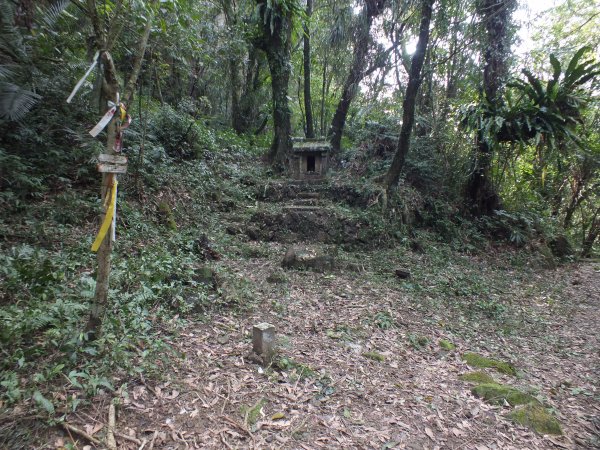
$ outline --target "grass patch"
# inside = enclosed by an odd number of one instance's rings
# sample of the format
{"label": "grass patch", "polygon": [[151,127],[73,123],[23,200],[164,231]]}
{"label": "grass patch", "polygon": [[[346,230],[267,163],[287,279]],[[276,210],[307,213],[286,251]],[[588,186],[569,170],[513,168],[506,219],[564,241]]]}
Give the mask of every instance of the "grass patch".
{"label": "grass patch", "polygon": [[368,352],[363,352],[362,355],[363,357],[379,362],[384,362],[385,360],[385,356],[375,351],[370,351]]}
{"label": "grass patch", "polygon": [[492,368],[502,373],[514,376],[517,374],[516,369],[510,364],[506,362],[490,358],[485,357],[481,355],[474,353],[465,353],[463,356],[463,360],[469,365],[473,367],[484,368]]}
{"label": "grass patch", "polygon": [[505,400],[512,406],[529,404],[530,403],[539,404],[539,401],[534,397],[515,388],[495,383],[484,383],[472,388],[472,392],[476,397],[481,398],[488,403],[503,405]]}
{"label": "grass patch", "polygon": [[479,384],[492,384],[496,382],[491,376],[486,373],[481,371],[476,372],[472,372],[459,375],[459,379],[466,382],[471,382]]}
{"label": "grass patch", "polygon": [[440,339],[442,340],[439,340],[439,344],[440,348],[446,351],[452,351],[456,349],[456,345],[449,341],[444,339]]}
{"label": "grass patch", "polygon": [[273,367],[282,371],[290,372],[290,379],[297,379],[304,380],[302,379],[312,378],[316,377],[316,371],[309,366],[305,364],[296,362],[290,358],[284,357],[280,357],[273,363]]}
{"label": "grass patch", "polygon": [[535,431],[540,434],[545,434],[562,435],[562,430],[560,424],[557,419],[550,414],[547,410],[539,405],[529,404],[510,412],[507,417],[514,422],[527,427]]}

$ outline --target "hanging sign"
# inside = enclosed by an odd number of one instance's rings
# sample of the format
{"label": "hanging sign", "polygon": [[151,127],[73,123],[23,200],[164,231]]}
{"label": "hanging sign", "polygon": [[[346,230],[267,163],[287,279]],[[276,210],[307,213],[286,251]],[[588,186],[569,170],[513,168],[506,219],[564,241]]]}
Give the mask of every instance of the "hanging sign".
{"label": "hanging sign", "polygon": [[123,174],[127,172],[127,164],[128,160],[125,156],[117,155],[100,154],[98,158],[99,164],[98,162],[97,168],[98,172],[103,173],[108,173]]}

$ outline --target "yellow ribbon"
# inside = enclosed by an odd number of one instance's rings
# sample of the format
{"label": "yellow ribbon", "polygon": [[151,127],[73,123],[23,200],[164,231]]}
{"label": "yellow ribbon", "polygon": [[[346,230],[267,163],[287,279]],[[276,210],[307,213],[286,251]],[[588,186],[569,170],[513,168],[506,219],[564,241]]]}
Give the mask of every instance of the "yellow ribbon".
{"label": "yellow ribbon", "polygon": [[116,208],[117,192],[117,186],[118,184],[116,179],[114,178],[110,195],[110,200],[106,207],[106,214],[105,216],[99,232],[91,248],[92,252],[97,252],[101,244],[105,238],[112,223],[113,223],[113,219]]}

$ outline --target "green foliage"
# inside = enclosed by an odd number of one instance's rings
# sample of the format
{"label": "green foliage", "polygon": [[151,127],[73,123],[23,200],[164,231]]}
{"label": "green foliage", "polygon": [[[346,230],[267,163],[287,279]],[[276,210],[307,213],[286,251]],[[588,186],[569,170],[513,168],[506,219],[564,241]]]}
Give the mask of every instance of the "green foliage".
{"label": "green foliage", "polygon": [[591,50],[587,47],[583,47],[574,54],[564,71],[554,54],[549,56],[553,71],[552,78],[546,82],[526,69],[522,71],[526,79],[515,79],[508,84],[508,89],[502,102],[491,104],[484,99],[481,104],[469,106],[463,110],[463,125],[480,132],[481,136],[492,145],[503,142],[508,143],[535,141],[536,144],[545,139],[552,143],[557,139],[564,137],[580,143],[579,137],[574,133],[575,126],[582,122],[582,112],[591,99],[590,92],[584,89],[584,85],[600,75],[600,63],[596,63],[593,59],[582,60],[583,56]]}
{"label": "green foliage", "polygon": [[208,152],[216,150],[216,138],[213,131],[207,128],[201,121],[197,121],[194,117],[185,112],[176,110],[168,105],[163,105],[149,121],[150,128],[150,132],[155,136],[157,141],[162,145],[169,156],[178,159],[184,159],[201,158]]}

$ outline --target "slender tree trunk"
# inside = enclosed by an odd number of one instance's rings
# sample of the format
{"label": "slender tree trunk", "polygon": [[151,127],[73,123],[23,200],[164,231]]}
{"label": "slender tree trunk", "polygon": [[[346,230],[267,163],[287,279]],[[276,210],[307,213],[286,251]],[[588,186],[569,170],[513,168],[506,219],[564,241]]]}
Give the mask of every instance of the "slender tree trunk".
{"label": "slender tree trunk", "polygon": [[325,111],[326,93],[327,82],[328,56],[326,52],[325,58],[323,62],[322,85],[321,91],[320,114],[320,135],[323,136],[325,132]]}
{"label": "slender tree trunk", "polygon": [[125,88],[124,94],[122,97],[123,102],[128,105],[134,92],[141,68],[151,31],[154,18],[154,9],[158,0],[152,0],[149,7],[150,11],[146,19],[146,24],[135,53],[133,65],[131,73]]}
{"label": "slender tree trunk", "polygon": [[[112,237],[113,231],[113,224],[111,223],[107,233],[97,252],[97,268],[95,294],[90,309],[90,314],[86,328],[93,339],[99,332],[108,302],[109,281],[111,269],[111,257],[113,245]],[[105,80],[102,96],[105,106],[109,100],[116,104],[119,85],[113,60],[108,52],[104,52],[102,56]],[[113,155],[117,136],[117,123],[113,119],[106,127],[107,139],[104,154]],[[102,204],[105,205],[113,185],[116,181],[116,174],[110,174],[102,173],[101,196]],[[106,211],[101,214],[100,222],[101,224]],[[106,210],[112,206],[107,205]]]}
{"label": "slender tree trunk", "polygon": [[[95,34],[96,46],[101,52],[104,79],[102,85],[102,103],[105,109],[108,101],[118,103],[119,83],[114,62],[110,54],[106,49],[110,47],[110,42],[116,42],[119,33],[115,29],[119,17],[115,16],[110,27],[106,31],[97,12],[95,0],[87,0],[87,7]],[[92,338],[98,336],[108,301],[109,282],[111,269],[111,256],[113,245],[112,237],[113,227],[111,222],[107,233],[100,246],[97,253],[98,264],[95,293],[90,309],[90,314],[86,328]],[[127,89],[124,94],[130,98],[137,82],[151,27],[150,23],[146,27],[138,45],[132,72],[127,84]],[[104,154],[115,155],[115,147],[118,132],[116,120],[111,120],[106,128],[107,139]],[[104,205],[116,180],[116,174],[103,173],[102,178],[101,192],[102,204]],[[119,1],[117,11],[120,11],[121,2]],[[156,0],[152,0],[152,6],[156,5]],[[107,36],[111,37],[107,44]]]}
{"label": "slender tree trunk", "polygon": [[239,134],[245,132],[244,121],[242,114],[240,104],[240,79],[239,66],[237,57],[231,57],[229,60],[230,84],[231,96],[231,117],[233,129]]}
{"label": "slender tree trunk", "polygon": [[410,139],[414,122],[415,106],[418,92],[421,81],[421,74],[429,39],[430,32],[429,28],[432,15],[432,8],[435,0],[422,0],[421,19],[419,30],[419,36],[415,52],[412,57],[408,83],[403,104],[403,119],[396,153],[389,169],[386,175],[386,189],[389,194],[397,185],[408,153],[410,148]]}
{"label": "slender tree trunk", "polygon": [[314,123],[312,109],[311,86],[311,65],[310,32],[310,22],[312,14],[313,4],[313,0],[307,0],[306,13],[307,17],[307,21],[304,26],[304,36],[303,41],[304,45],[303,52],[304,80],[304,103],[306,127],[306,138],[315,138]]}
{"label": "slender tree trunk", "polygon": [[[509,32],[508,28],[510,23],[512,11],[515,5],[515,0],[481,0],[477,5],[478,13],[482,20],[485,30],[485,40],[483,82],[483,89],[486,101],[491,104],[501,101],[501,88],[507,74],[507,56],[510,52]],[[496,209],[501,209],[501,203],[491,178],[491,166],[493,158],[493,146],[484,137],[481,130],[478,135],[474,168],[468,180],[466,192],[469,205],[473,214],[477,216],[493,214]]]}
{"label": "slender tree trunk", "polygon": [[363,8],[361,22],[357,31],[354,46],[352,64],[348,75],[344,83],[341,97],[332,120],[328,134],[332,147],[332,156],[340,151],[341,147],[341,140],[347,117],[350,106],[359,89],[359,85],[364,77],[368,61],[367,57],[371,41],[370,30],[374,19],[382,13],[385,5],[385,0],[365,0],[365,4]]}

